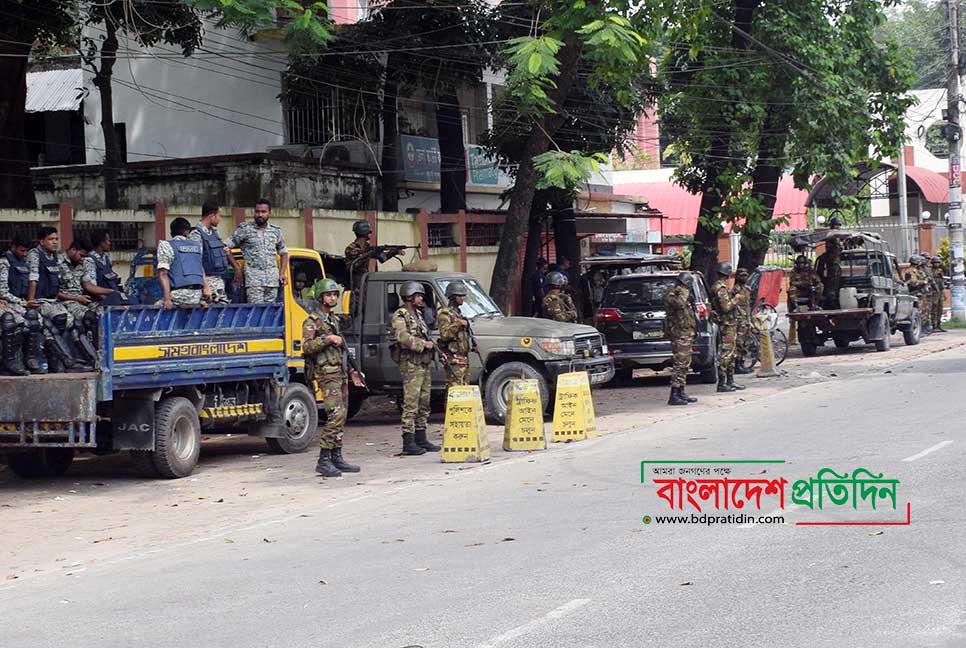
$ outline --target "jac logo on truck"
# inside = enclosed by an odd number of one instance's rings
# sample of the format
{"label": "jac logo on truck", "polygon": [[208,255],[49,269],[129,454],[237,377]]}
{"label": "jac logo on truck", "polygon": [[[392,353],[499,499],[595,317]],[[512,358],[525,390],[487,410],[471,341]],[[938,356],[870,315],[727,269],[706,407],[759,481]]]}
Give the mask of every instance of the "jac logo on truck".
{"label": "jac logo on truck", "polygon": [[151,425],[146,423],[123,422],[118,424],[117,429],[121,432],[139,432],[146,433],[151,431]]}
{"label": "jac logo on truck", "polygon": [[246,342],[226,342],[224,343],[203,343],[183,344],[167,346],[160,348],[163,358],[175,358],[216,355],[222,355],[244,353],[248,351],[248,346]]}

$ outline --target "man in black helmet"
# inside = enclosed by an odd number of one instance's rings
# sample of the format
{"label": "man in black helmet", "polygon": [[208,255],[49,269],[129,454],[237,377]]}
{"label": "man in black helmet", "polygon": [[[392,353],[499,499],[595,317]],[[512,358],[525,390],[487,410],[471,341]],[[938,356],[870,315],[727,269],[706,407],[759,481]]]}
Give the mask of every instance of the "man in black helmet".
{"label": "man in black helmet", "polygon": [[548,291],[543,301],[543,311],[546,318],[561,322],[577,322],[578,317],[576,308],[570,295],[563,290],[568,283],[566,276],[557,270],[547,274]]}
{"label": "man in black helmet", "polygon": [[402,377],[403,391],[402,418],[403,455],[420,455],[426,452],[437,452],[441,448],[427,439],[427,425],[430,412],[431,378],[430,368],[434,352],[434,344],[431,339],[428,327],[422,316],[426,290],[420,282],[410,281],[403,285],[399,293],[405,303],[393,315],[391,322],[395,342],[391,350],[393,360],[399,364]]}
{"label": "man in black helmet", "polygon": [[374,247],[370,242],[372,228],[367,220],[358,220],[353,223],[352,230],[356,237],[354,241],[346,247],[344,254],[347,275],[352,293],[352,299],[353,309],[357,301],[363,277],[368,272],[370,259],[377,258],[382,263],[402,253],[402,248],[387,246]]}
{"label": "man in black helmet", "polygon": [[461,281],[453,281],[446,286],[445,293],[449,303],[437,313],[437,320],[440,333],[439,342],[440,347],[445,353],[448,360],[446,369],[447,387],[469,384],[469,353],[473,350],[469,330],[469,323],[460,311],[460,307],[464,301],[467,291],[465,284]]}
{"label": "man in black helmet", "polygon": [[676,276],[674,287],[666,293],[665,300],[667,333],[672,345],[673,358],[671,384],[671,391],[668,404],[673,406],[686,405],[697,400],[687,395],[685,391],[687,376],[690,370],[692,359],[692,345],[696,333],[697,321],[691,302],[691,275],[685,271]]}
{"label": "man in black helmet", "polygon": [[720,352],[717,392],[731,392],[744,389],[744,386],[735,384],[734,379],[734,368],[736,349],[738,305],[731,289],[728,285],[728,279],[732,274],[733,270],[730,263],[719,263],[716,268],[717,280],[711,288],[712,302],[720,332]]}

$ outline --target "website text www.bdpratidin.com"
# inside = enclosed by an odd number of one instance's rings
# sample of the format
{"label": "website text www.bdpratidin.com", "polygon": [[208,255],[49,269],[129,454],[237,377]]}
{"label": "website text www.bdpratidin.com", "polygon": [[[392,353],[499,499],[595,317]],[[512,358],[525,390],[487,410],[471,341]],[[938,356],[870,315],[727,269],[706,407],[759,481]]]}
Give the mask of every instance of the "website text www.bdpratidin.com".
{"label": "website text www.bdpratidin.com", "polygon": [[697,524],[706,526],[735,524],[739,525],[758,524],[784,524],[784,516],[778,515],[763,515],[759,516],[743,514],[721,515],[713,515],[702,513],[702,514],[655,516],[646,515],[641,519],[644,524]]}

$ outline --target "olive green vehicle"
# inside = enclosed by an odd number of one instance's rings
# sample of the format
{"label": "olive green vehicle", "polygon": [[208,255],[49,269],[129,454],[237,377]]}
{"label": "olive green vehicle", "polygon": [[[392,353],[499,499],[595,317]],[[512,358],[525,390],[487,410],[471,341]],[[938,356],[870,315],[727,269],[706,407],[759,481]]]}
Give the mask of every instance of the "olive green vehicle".
{"label": "olive green vehicle", "polygon": [[[545,411],[553,397],[557,376],[570,371],[587,371],[592,385],[603,384],[614,376],[614,365],[600,332],[589,326],[525,317],[505,317],[474,277],[466,273],[446,272],[371,272],[365,276],[358,296],[360,305],[347,323],[344,333],[350,352],[358,361],[366,376],[369,392],[401,396],[402,388],[400,370],[389,354],[393,341],[390,323],[393,313],[403,304],[399,293],[405,283],[415,281],[423,284],[426,294],[424,316],[436,340],[438,335],[434,313],[447,302],[444,297],[446,286],[455,281],[463,281],[468,290],[462,310],[470,322],[479,353],[470,356],[472,382],[481,385],[485,408],[488,418],[502,423],[506,415],[508,386],[511,379],[528,378],[537,379]],[[435,366],[432,370],[434,399],[441,403],[445,393],[445,375],[442,366]],[[349,415],[357,413],[368,394],[365,390],[351,389]]]}

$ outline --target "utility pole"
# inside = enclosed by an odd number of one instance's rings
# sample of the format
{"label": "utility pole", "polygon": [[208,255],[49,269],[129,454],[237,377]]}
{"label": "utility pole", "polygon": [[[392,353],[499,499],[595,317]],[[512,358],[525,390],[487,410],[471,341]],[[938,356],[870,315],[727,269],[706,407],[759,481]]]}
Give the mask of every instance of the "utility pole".
{"label": "utility pole", "polygon": [[908,220],[908,204],[907,183],[905,159],[905,148],[904,143],[901,145],[898,160],[898,205],[901,234],[899,256],[902,260],[907,259],[910,252],[910,230]]}
{"label": "utility pole", "polygon": [[964,271],[964,244],[960,144],[962,132],[960,128],[959,39],[958,0],[947,0],[947,23],[950,46],[947,74],[947,122],[946,131],[949,153],[949,232],[951,248],[951,310],[952,320],[956,322],[966,322],[966,295]]}

